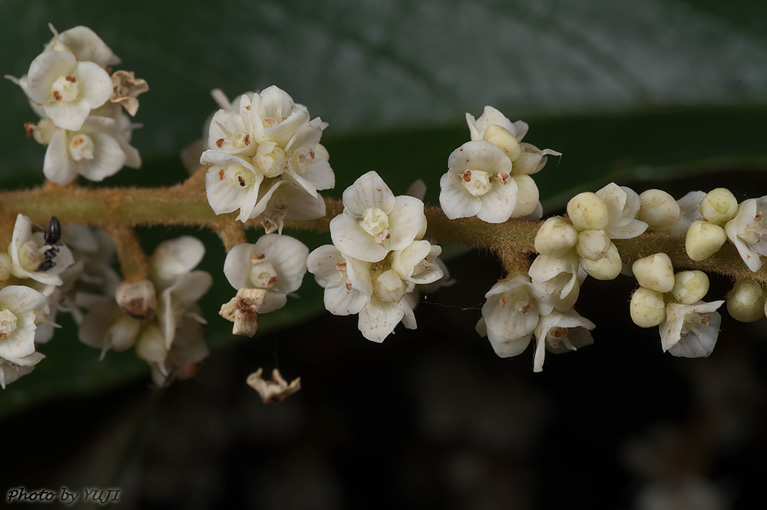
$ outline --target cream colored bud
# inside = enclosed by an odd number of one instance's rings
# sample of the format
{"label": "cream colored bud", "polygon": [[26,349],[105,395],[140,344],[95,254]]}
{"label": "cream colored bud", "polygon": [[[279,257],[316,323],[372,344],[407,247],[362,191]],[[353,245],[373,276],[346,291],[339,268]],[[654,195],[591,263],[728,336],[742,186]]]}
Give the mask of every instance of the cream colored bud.
{"label": "cream colored bud", "polygon": [[708,292],[709,288],[709,280],[707,274],[701,271],[695,270],[693,271],[685,271],[677,273],[674,277],[674,286],[671,292],[675,301],[685,305],[691,305],[703,299]]}
{"label": "cream colored bud", "polygon": [[727,240],[724,228],[704,220],[696,220],[690,226],[687,232],[685,244],[686,251],[689,258],[695,261],[701,261],[718,252]]}
{"label": "cream colored bud", "polygon": [[676,221],[680,214],[680,207],[674,198],[666,192],[658,189],[651,189],[640,194],[641,205],[640,210],[638,215],[638,219],[647,223],[649,231],[655,231],[660,232],[669,229]]}
{"label": "cream colored bud", "polygon": [[636,279],[640,286],[657,292],[664,293],[669,292],[674,288],[675,279],[672,262],[667,254],[663,253],[659,253],[639,259],[632,265],[632,270]]}
{"label": "cream colored bud", "polygon": [[666,320],[666,316],[664,298],[662,293],[643,287],[639,287],[633,294],[630,303],[630,313],[632,321],[639,327],[646,328],[657,326]]}
{"label": "cream colored bud", "polygon": [[574,227],[578,230],[601,230],[607,227],[609,218],[609,214],[607,206],[603,200],[597,195],[591,192],[585,192],[577,195],[568,202],[567,209],[567,213]]}
{"label": "cream colored bud", "polygon": [[612,244],[610,238],[604,230],[584,230],[578,234],[578,241],[576,247],[576,251],[580,257],[593,261],[600,259],[606,255]]}
{"label": "cream colored bud", "polygon": [[710,222],[721,226],[736,216],[738,209],[738,201],[728,189],[724,188],[718,188],[711,191],[706,195],[701,203],[701,213],[704,218]]}
{"label": "cream colored bud", "polygon": [[539,191],[533,179],[528,175],[511,175],[512,179],[517,183],[518,188],[515,208],[510,218],[519,218],[533,213],[537,207],[539,200]]}
{"label": "cream colored bud", "polygon": [[535,248],[540,254],[555,257],[561,257],[565,255],[574,248],[578,240],[578,231],[563,217],[556,216],[546,220],[541,227],[536,235],[534,243]]}
{"label": "cream colored bud", "polygon": [[524,142],[520,144],[520,153],[517,158],[512,159],[512,173],[516,175],[527,174],[534,174],[540,171],[547,163],[547,155],[561,155],[558,152],[550,150],[543,151],[531,144]]}
{"label": "cream colored bud", "polygon": [[166,348],[166,340],[162,332],[157,325],[153,323],[149,323],[141,334],[136,344],[136,353],[139,358],[149,363],[157,363],[159,364],[164,362],[168,352]]}
{"label": "cream colored bud", "polygon": [[742,280],[735,283],[733,288],[727,295],[726,300],[726,304],[728,312],[733,318],[741,322],[754,322],[765,316],[765,293],[763,288],[757,282],[750,280]]}
{"label": "cream colored bud", "polygon": [[500,148],[507,156],[512,161],[518,158],[521,152],[520,144],[514,136],[506,129],[498,125],[491,125],[486,130],[483,139],[488,142]]}
{"label": "cream colored bud", "polygon": [[140,280],[135,282],[123,282],[116,288],[115,297],[117,303],[125,313],[134,318],[141,320],[148,320],[154,317],[157,307],[157,300],[155,288],[152,282],[148,280]]}
{"label": "cream colored bud", "polygon": [[622,267],[622,262],[617,247],[612,242],[609,249],[604,257],[596,261],[592,261],[584,258],[580,258],[580,264],[587,273],[594,278],[600,280],[611,280],[615,278],[620,274]]}

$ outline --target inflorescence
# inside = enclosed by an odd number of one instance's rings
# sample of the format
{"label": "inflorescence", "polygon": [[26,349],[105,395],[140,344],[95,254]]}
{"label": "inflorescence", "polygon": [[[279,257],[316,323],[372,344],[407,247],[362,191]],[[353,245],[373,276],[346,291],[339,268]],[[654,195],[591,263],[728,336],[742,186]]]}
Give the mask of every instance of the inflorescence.
{"label": "inflorescence", "polygon": [[[183,218],[184,210],[175,211],[176,224],[198,224],[218,231],[228,253],[222,270],[237,294],[221,306],[220,315],[233,323],[233,334],[252,336],[257,332],[258,315],[283,308],[309,271],[324,290],[324,307],[335,315],[357,315],[359,331],[368,341],[383,342],[401,322],[405,328],[416,329],[415,309],[420,295],[435,291],[449,279],[438,241],[489,248],[501,258],[507,274],[488,290],[477,329],[501,358],[520,355],[535,340],[533,368],[542,371],[546,351],[564,353],[592,344],[595,323],[574,311],[584,279],[611,280],[623,273],[638,281],[629,306],[631,320],[641,328],[659,327],[662,350],[681,357],[708,357],[715,347],[722,318],[717,310],[726,302],[730,316],[745,323],[761,319],[767,309],[762,257],[767,256],[767,197],[739,202],[729,190],[694,191],[678,200],[657,188],[640,193],[614,183],[570,199],[566,214],[544,220],[534,177],[557,152],[523,142],[529,125],[509,119],[488,105],[479,119],[466,114],[471,139],[448,156],[447,171],[440,180],[440,211],[423,206],[424,183],[397,197],[377,172],[367,172],[346,189],[341,204],[319,194],[336,183],[321,136],[327,125],[276,85],[229,100],[219,89],[212,92],[219,107],[205,127],[206,138],[184,153],[203,166],[183,186],[165,189],[163,199],[171,205],[182,189],[186,201],[205,200],[196,219]],[[58,312],[72,313],[82,342],[105,353],[132,349],[151,366],[153,381],[160,386],[195,373],[190,369],[209,354],[203,336],[204,315],[196,303],[214,283],[212,275],[195,269],[206,251],[203,243],[191,236],[165,241],[148,257],[141,251],[133,226],[153,223],[150,212],[137,221],[60,223],[66,211],[52,210],[47,225],[37,225],[17,209],[13,218],[4,216],[7,253],[0,254],[0,383],[3,387],[30,372],[44,357],[35,347],[51,340]],[[126,167],[139,168],[141,157],[130,143],[139,97],[149,86],[131,72],[112,69],[121,61],[90,28],[79,26],[53,36],[22,78],[6,77],[21,87],[40,121],[25,124],[28,135],[47,148],[42,171],[50,186],[100,199],[93,190],[76,185],[77,176],[98,182]],[[276,402],[299,390],[299,380],[288,384],[278,372],[265,382],[260,368],[248,381],[267,402]],[[282,231],[295,226],[329,231],[332,243],[311,250]],[[705,302],[710,283],[704,270],[728,274],[736,281],[727,298]],[[259,226],[266,232],[253,244],[246,243],[244,229]],[[34,190],[19,198],[24,205],[41,201]],[[121,276],[111,266],[115,252],[120,260]],[[467,227],[481,235],[461,237]],[[157,214],[153,224],[169,224]]]}

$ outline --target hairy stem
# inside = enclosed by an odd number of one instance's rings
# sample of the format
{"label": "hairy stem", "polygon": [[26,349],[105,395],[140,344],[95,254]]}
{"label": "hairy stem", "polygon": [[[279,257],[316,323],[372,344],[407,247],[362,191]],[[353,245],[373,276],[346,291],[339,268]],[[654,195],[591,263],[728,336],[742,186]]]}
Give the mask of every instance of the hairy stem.
{"label": "hairy stem", "polygon": [[[185,182],[176,186],[159,188],[90,188],[48,185],[29,190],[0,193],[0,224],[12,225],[18,212],[28,215],[34,222],[45,224],[52,215],[56,215],[61,222],[106,227],[113,233],[137,226],[191,226],[204,227],[221,233],[226,249],[244,241],[244,234],[239,224],[235,224],[235,213],[217,216],[211,209],[206,198],[203,167]],[[428,207],[426,211],[428,226],[427,237],[437,243],[463,245],[491,251],[500,257],[508,271],[524,266],[529,255],[534,253],[534,238],[542,222],[513,220],[500,224],[489,224],[474,218],[448,220],[439,207]],[[676,270],[695,269],[728,276],[734,280],[749,279],[767,285],[767,266],[756,272],[749,271],[732,245],[728,244],[715,255],[701,262],[692,261],[685,253],[684,239],[656,233],[647,233],[633,239],[615,241],[625,264],[658,252],[668,253]],[[305,230],[328,231],[330,219],[343,211],[343,204],[338,200],[326,199],[327,213],[324,218],[305,221],[285,221],[285,227]],[[261,228],[260,222],[252,219],[242,226],[248,228]],[[133,272],[140,273],[140,267]]]}

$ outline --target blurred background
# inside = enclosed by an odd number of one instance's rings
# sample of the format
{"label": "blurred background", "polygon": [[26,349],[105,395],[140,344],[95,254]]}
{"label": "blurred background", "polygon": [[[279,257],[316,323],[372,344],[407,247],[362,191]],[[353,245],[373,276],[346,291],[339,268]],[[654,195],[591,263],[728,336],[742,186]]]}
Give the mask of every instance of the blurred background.
{"label": "blurred background", "polygon": [[[186,234],[199,235],[208,249],[202,266],[218,280],[201,304],[209,322],[206,337],[213,352],[193,379],[163,390],[151,389],[148,368],[130,352],[105,356],[79,343],[71,319],[41,351],[48,356],[35,370],[0,393],[0,429],[6,441],[0,488],[120,487],[122,508],[500,508],[752,508],[760,499],[767,458],[767,346],[764,319],[746,326],[724,315],[719,342],[710,359],[686,360],[662,354],[657,329],[641,330],[627,318],[633,280],[623,276],[611,284],[587,281],[576,309],[597,324],[594,345],[569,355],[548,356],[543,374],[532,374],[532,352],[501,360],[474,330],[486,292],[503,272],[490,255],[453,249],[447,264],[456,283],[423,299],[416,311],[418,331],[399,329],[381,345],[365,341],[352,319],[322,313],[321,290],[308,275],[299,294],[285,309],[262,317],[259,333],[251,340],[236,339],[215,311],[233,294],[221,272],[225,253],[214,234],[189,230],[142,229],[141,240],[148,252],[162,240]],[[748,1],[649,0],[642,2],[367,0],[112,3],[87,0],[0,0],[0,73],[20,77],[51,36],[47,23],[62,31],[80,24],[90,26],[124,60],[120,67],[150,82],[135,120],[145,125],[132,139],[145,161],[141,170],[126,170],[100,184],[158,186],[179,182],[187,175],[178,153],[201,136],[205,120],[216,108],[209,91],[219,87],[230,97],[276,84],[330,124],[323,137],[336,177],[335,198],[362,173],[376,169],[398,195],[417,177],[428,183],[426,202],[437,204],[438,181],[451,151],[469,139],[464,113],[479,115],[486,104],[531,125],[526,141],[564,153],[536,176],[547,215],[559,212],[570,195],[614,181],[638,191],[660,186],[678,198],[688,191],[728,186],[739,199],[767,195],[767,4]],[[21,91],[8,80],[0,82],[0,188],[19,189],[41,183],[44,148],[24,136],[23,122],[36,120]],[[303,389],[280,405],[266,406],[243,381],[259,367],[280,369],[286,378],[301,376]],[[708,300],[720,299],[732,283],[714,278]],[[298,233],[310,249],[330,241],[327,235]]]}

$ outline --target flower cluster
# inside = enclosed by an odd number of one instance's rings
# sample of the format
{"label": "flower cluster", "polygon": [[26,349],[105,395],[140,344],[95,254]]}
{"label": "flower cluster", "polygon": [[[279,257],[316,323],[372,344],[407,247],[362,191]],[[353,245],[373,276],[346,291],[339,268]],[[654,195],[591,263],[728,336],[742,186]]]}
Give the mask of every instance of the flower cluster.
{"label": "flower cluster", "polygon": [[688,357],[708,357],[714,349],[718,336],[721,317],[716,310],[723,304],[723,300],[706,303],[702,301],[709,289],[709,280],[705,273],[698,271],[684,271],[675,274],[670,258],[663,252],[636,260],[632,266],[632,270],[640,286],[633,294],[630,303],[630,314],[634,323],[643,328],[659,326],[663,351],[669,351],[673,356]]}
{"label": "flower cluster", "polygon": [[202,335],[202,325],[205,321],[196,303],[212,285],[212,277],[206,272],[193,270],[201,261],[205,251],[203,244],[196,238],[185,236],[159,244],[148,261],[149,279],[119,283],[109,295],[79,293],[76,298],[77,306],[87,309],[79,328],[79,339],[89,346],[100,349],[103,357],[108,350],[123,351],[135,346],[136,354],[150,365],[155,383],[162,386],[170,379],[184,373],[184,368],[201,360],[209,354]]}
{"label": "flower cluster", "polygon": [[119,64],[120,60],[104,42],[88,27],[78,26],[59,34],[51,27],[54,36],[45,46],[44,51],[32,61],[28,73],[20,78],[5,76],[20,86],[27,96],[32,108],[42,119],[36,124],[28,122],[25,127],[38,143],[47,146],[43,169],[45,177],[52,182],[63,185],[72,182],[79,174],[92,181],[100,181],[116,173],[124,166],[140,168],[141,161],[138,151],[130,145],[132,132],[136,127],[122,111],[123,107],[132,116],[138,109],[138,95],[148,90],[147,82],[136,78],[132,72],[122,71],[112,72],[111,66]]}
{"label": "flower cluster", "polygon": [[58,301],[58,289],[64,285],[64,278],[74,261],[70,249],[60,242],[60,226],[57,219],[53,218],[47,231],[40,227],[36,233],[29,218],[19,213],[16,220],[11,241],[5,253],[0,253],[0,384],[3,388],[20,377],[29,373],[44,356],[36,350],[36,344],[46,343],[52,336],[52,321]]}
{"label": "flower cluster", "polygon": [[200,161],[204,165],[211,165],[206,174],[206,187],[208,200],[216,215],[240,210],[237,219],[242,222],[259,217],[267,232],[282,231],[284,218],[302,220],[322,217],[325,213],[325,203],[317,191],[333,188],[334,174],[328,162],[328,153],[320,143],[322,132],[327,125],[317,118],[311,120],[307,108],[294,102],[290,95],[274,85],[258,93],[248,92],[237,97],[230,103],[219,96],[221,108],[212,116],[207,135],[207,150],[203,152]]}
{"label": "flower cluster", "polygon": [[395,196],[390,189],[376,172],[367,172],[343,192],[344,211],[330,222],[330,229],[333,245],[325,245],[313,251],[307,259],[308,269],[325,290],[324,299],[325,307],[335,315],[359,314],[358,326],[364,337],[371,341],[382,342],[401,321],[407,329],[416,329],[416,323],[413,309],[417,302],[417,286],[434,283],[444,276],[437,258],[442,250],[423,239],[426,232],[426,219],[422,200],[409,196]]}
{"label": "flower cluster", "polygon": [[274,234],[263,235],[255,244],[240,244],[233,247],[227,255],[224,266],[224,273],[231,286],[238,290],[237,296],[221,308],[220,315],[234,323],[233,334],[248,336],[255,334],[257,327],[257,313],[267,313],[281,308],[286,305],[287,295],[299,289],[307,269],[306,262],[309,251],[305,245],[292,237]]}
{"label": "flower cluster", "polygon": [[548,155],[561,155],[557,152],[549,149],[541,150],[531,144],[521,141],[528,130],[528,125],[522,121],[512,122],[493,107],[487,106],[478,120],[467,112],[466,117],[472,139],[451,153],[448,162],[448,172],[443,175],[440,181],[440,204],[447,217],[452,219],[476,216],[481,220],[492,223],[502,223],[511,218],[519,218],[533,215],[539,218],[541,213],[538,188],[530,175],[538,172],[545,166]]}

